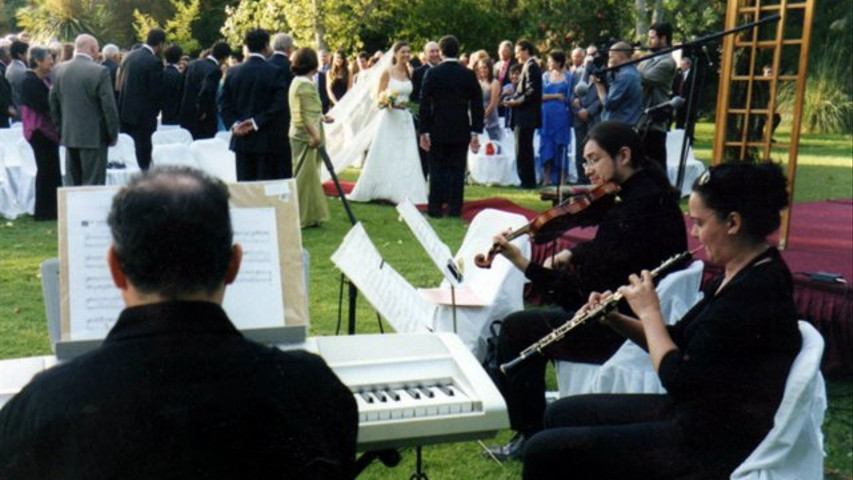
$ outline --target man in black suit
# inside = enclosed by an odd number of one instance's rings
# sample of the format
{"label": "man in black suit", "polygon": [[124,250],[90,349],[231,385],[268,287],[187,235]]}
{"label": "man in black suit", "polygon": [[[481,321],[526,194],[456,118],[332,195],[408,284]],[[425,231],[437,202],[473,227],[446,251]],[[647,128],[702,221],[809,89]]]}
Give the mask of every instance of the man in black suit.
{"label": "man in black suit", "polygon": [[331,107],[331,103],[328,95],[327,84],[327,73],[330,69],[330,55],[328,51],[324,50],[319,50],[318,53],[320,63],[318,71],[315,77],[315,82],[321,99],[322,111],[325,115]]}
{"label": "man in black suit", "polygon": [[273,179],[279,176],[278,161],[280,153],[276,148],[281,144],[275,138],[286,133],[274,130],[286,104],[287,95],[286,74],[282,69],[267,62],[270,38],[266,31],[259,29],[246,33],[245,42],[249,54],[244,63],[228,71],[219,101],[219,109],[225,125],[232,131],[231,148],[236,154],[237,166],[237,177],[239,181]]}
{"label": "man in black suit", "polygon": [[212,47],[208,56],[191,61],[184,75],[184,82],[179,117],[180,125],[191,133],[194,140],[214,137],[217,131],[217,114],[216,95],[222,74],[221,66],[231,54],[230,46],[223,42],[217,42]]}
{"label": "man in black suit", "polygon": [[102,54],[103,60],[101,64],[109,70],[112,83],[115,94],[116,103],[118,104],[119,97],[119,93],[116,87],[117,72],[118,72],[120,56],[120,51],[117,45],[113,44],[107,44],[102,49]]}
{"label": "man in black suit", "polygon": [[483,131],[484,111],[481,89],[473,71],[466,68],[458,62],[459,43],[456,37],[449,35],[441,38],[439,45],[444,62],[426,71],[420,95],[420,147],[432,154],[429,166],[430,187],[428,201],[428,214],[432,217],[442,217],[442,204],[447,203],[449,217],[460,217],[463,201],[465,172],[467,160],[466,147],[474,151],[479,149],[478,136]]}
{"label": "man in black suit", "polygon": [[126,133],[134,139],[137,160],[140,168],[146,170],[150,165],[152,148],[151,137],[157,126],[157,116],[160,111],[163,100],[163,64],[158,54],[165,48],[166,34],[162,29],[153,29],[148,33],[145,45],[129,53],[122,62],[118,76],[120,80],[119,110],[121,126],[121,132]]}
{"label": "man in black suit", "polygon": [[515,133],[517,168],[522,188],[536,188],[536,178],[534,160],[533,141],[535,130],[541,126],[542,120],[541,106],[542,100],[542,73],[540,68],[533,57],[533,45],[528,41],[523,39],[516,42],[515,49],[515,56],[519,63],[523,65],[521,77],[514,96],[503,102],[504,107],[512,108],[512,125]]}
{"label": "man in black suit", "polygon": [[181,47],[177,45],[172,45],[164,50],[164,56],[166,63],[163,74],[163,99],[161,115],[161,123],[164,125],[179,125],[179,113],[182,94],[183,75],[178,66],[183,53]]}
{"label": "man in black suit", "polygon": [[0,478],[12,480],[74,477],[101,480],[117,478],[174,479],[295,478],[313,480],[353,479],[358,416],[353,396],[320,357],[300,350],[284,351],[246,340],[231,322],[221,306],[227,286],[236,279],[242,258],[241,245],[234,244],[227,187],[220,181],[188,167],[156,168],[137,176],[115,196],[108,219],[113,241],[106,255],[111,274],[126,306],[100,348],[41,373],[0,411]]}
{"label": "man in black suit", "polygon": [[[412,76],[413,89],[410,98],[413,103],[419,104],[422,85],[424,76],[429,69],[439,64],[441,60],[441,55],[438,43],[433,41],[429,41],[425,45],[423,52],[425,60],[424,64],[414,70]],[[428,179],[430,153],[419,146],[419,154],[424,177]],[[415,127],[417,130],[419,122],[417,118],[415,120]]]}
{"label": "man in black suit", "polygon": [[7,62],[11,62],[11,56],[9,53],[8,47],[0,46],[0,128],[9,128],[10,124],[9,119],[15,115],[16,111],[12,98],[12,90],[11,86],[5,77],[6,67]]}
{"label": "man in black suit", "polygon": [[[273,127],[279,134],[273,137],[277,144],[276,149],[279,153],[278,169],[280,178],[292,178],[292,159],[289,141],[290,115],[288,96],[285,94],[285,106]],[[288,92],[293,79],[293,75],[290,69],[290,62],[289,57],[293,47],[293,36],[283,33],[279,33],[273,37],[272,45],[273,53],[268,59],[269,63],[278,67],[284,71],[285,77],[286,90]]]}
{"label": "man in black suit", "polygon": [[[672,92],[674,96],[679,96],[683,98],[687,101],[690,97],[691,93],[692,69],[692,61],[690,57],[685,56],[680,59],[679,69],[673,80]],[[677,129],[685,129],[686,123],[686,116],[687,112],[686,103],[683,107],[676,110],[675,115],[675,125]]]}

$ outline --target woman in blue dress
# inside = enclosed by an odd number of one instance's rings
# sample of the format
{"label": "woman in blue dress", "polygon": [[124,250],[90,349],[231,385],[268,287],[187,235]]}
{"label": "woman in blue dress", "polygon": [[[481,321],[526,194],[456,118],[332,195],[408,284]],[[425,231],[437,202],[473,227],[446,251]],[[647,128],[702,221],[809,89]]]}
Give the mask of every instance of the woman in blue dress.
{"label": "woman in blue dress", "polygon": [[572,79],[564,71],[566,57],[564,52],[560,50],[552,50],[548,58],[548,69],[543,75],[542,125],[539,130],[540,142],[538,167],[542,170],[542,185],[560,184],[561,172],[566,165],[566,152],[570,142],[571,116],[569,105]]}

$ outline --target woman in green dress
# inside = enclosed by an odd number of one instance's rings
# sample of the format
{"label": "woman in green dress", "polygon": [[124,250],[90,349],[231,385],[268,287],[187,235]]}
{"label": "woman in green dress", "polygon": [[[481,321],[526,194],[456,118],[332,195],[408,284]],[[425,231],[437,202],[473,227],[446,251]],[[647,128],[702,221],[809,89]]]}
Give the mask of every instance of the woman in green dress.
{"label": "woman in green dress", "polygon": [[322,162],[319,150],[325,143],[322,123],[330,123],[332,119],[322,114],[322,106],[320,97],[316,87],[312,80],[318,69],[318,55],[312,48],[300,48],[293,55],[291,69],[294,77],[289,90],[289,102],[291,113],[291,122],[289,135],[294,164],[294,174],[297,184],[301,227],[318,226],[329,219],[329,207],[320,180],[320,170]]}

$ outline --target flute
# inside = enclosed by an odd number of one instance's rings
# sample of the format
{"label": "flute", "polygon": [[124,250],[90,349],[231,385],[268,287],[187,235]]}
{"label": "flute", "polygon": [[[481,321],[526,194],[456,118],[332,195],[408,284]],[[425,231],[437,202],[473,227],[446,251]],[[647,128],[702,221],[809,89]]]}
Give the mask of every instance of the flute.
{"label": "flute", "polygon": [[[589,320],[599,318],[614,310],[623,297],[622,293],[618,291],[588,310],[578,313],[571,319],[567,321],[530,346],[523,350],[517,358],[500,365],[500,370],[505,374],[528,358],[537,353],[541,354],[544,349],[565,337],[570,331]],[[680,253],[669,258],[649,273],[655,279],[662,273],[675,265],[685,261],[702,247],[698,247],[694,250]]]}

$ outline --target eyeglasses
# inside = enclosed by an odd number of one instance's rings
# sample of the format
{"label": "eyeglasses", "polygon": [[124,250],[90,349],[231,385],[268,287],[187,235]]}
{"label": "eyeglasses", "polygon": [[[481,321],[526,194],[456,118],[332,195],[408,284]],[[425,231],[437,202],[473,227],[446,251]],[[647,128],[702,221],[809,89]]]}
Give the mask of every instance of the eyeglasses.
{"label": "eyeglasses", "polygon": [[596,164],[600,162],[601,158],[602,157],[597,157],[599,158],[590,159],[586,159],[582,164],[585,170],[586,169],[592,169]]}

